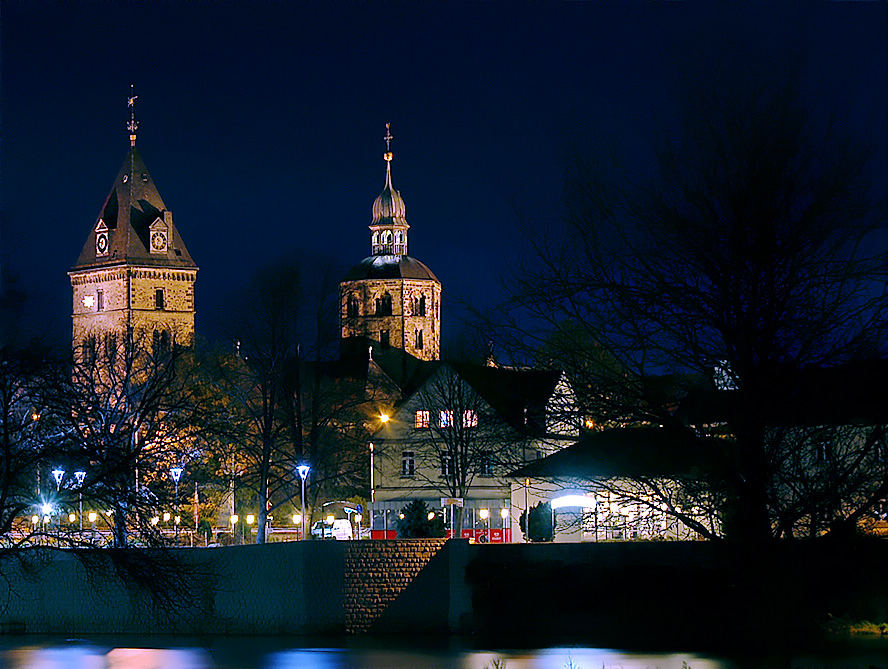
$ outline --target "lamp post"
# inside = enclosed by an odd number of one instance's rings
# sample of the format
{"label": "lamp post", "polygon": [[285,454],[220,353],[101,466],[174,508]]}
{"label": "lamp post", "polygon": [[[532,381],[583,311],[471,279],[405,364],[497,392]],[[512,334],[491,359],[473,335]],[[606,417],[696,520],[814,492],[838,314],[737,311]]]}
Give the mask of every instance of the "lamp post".
{"label": "lamp post", "polygon": [[372,535],[373,521],[373,516],[375,508],[375,496],[374,473],[374,442],[369,442],[370,468],[370,500],[369,523]]}
{"label": "lamp post", "polygon": [[306,478],[310,471],[310,466],[306,464],[302,464],[297,467],[297,470],[301,478],[301,540],[305,540],[305,484]]}
{"label": "lamp post", "polygon": [[[60,467],[52,470],[52,474],[57,484],[57,493],[61,492],[60,491],[60,485],[66,471]],[[59,505],[58,515],[57,532],[57,542],[60,542],[61,526],[61,505]]]}
{"label": "lamp post", "polygon": [[489,543],[490,538],[489,533],[489,510],[485,508],[481,508],[479,512],[479,516],[481,520],[485,521],[485,535],[486,539],[485,543]]}
{"label": "lamp post", "polygon": [[506,543],[506,521],[509,516],[509,509],[504,507],[500,512],[502,520],[503,532],[503,543]]}
{"label": "lamp post", "polygon": [[181,475],[184,470],[180,467],[172,467],[170,473],[175,485],[175,498],[174,496],[176,516],[175,529],[175,535],[176,543],[178,546],[179,524],[180,517],[179,513],[178,492],[178,486]]}
{"label": "lamp post", "polygon": [[236,514],[232,514],[230,517],[230,522],[232,526],[232,543],[234,543],[236,536],[236,526],[240,517]]}
{"label": "lamp post", "polygon": [[86,472],[82,470],[79,470],[74,473],[78,487],[79,509],[79,528],[82,533],[83,529],[82,494],[82,487],[86,476]]}

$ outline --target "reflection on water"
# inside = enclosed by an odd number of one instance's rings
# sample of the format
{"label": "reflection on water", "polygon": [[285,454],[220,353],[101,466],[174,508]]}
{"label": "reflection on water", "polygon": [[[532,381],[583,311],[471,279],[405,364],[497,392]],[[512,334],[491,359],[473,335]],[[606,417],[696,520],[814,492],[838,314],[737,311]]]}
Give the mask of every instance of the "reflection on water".
{"label": "reflection on water", "polygon": [[774,667],[832,669],[871,669],[875,667],[888,669],[888,645],[870,646],[852,653],[840,653],[829,656],[807,657],[801,654],[736,660],[689,653],[647,654],[581,647],[540,649],[531,651],[419,650],[404,649],[390,650],[380,645],[357,648],[288,648],[285,639],[244,638],[238,641],[213,641],[204,646],[169,648],[135,647],[113,647],[82,641],[24,645],[11,644],[0,650],[0,668],[23,669],[357,669],[700,669],[735,669],[751,667]]}

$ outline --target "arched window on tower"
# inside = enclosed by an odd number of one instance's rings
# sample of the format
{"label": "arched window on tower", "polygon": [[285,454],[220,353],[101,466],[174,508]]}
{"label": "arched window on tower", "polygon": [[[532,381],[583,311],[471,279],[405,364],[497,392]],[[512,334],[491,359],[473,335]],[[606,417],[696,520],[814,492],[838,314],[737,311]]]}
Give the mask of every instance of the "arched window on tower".
{"label": "arched window on tower", "polygon": [[393,252],[392,245],[392,239],[393,239],[391,230],[385,230],[380,233],[381,252],[390,254]]}
{"label": "arched window on tower", "polygon": [[415,347],[418,351],[423,349],[423,332],[420,328],[415,331]]}
{"label": "arched window on tower", "polygon": [[353,318],[359,316],[359,303],[357,297],[353,294],[349,294],[347,301],[347,317]]}
{"label": "arched window on tower", "polygon": [[376,315],[381,316],[392,316],[392,296],[387,292],[380,297],[376,298],[375,302],[376,306]]}
{"label": "arched window on tower", "polygon": [[418,315],[422,316],[426,316],[426,299],[424,295],[419,298],[418,311]]}

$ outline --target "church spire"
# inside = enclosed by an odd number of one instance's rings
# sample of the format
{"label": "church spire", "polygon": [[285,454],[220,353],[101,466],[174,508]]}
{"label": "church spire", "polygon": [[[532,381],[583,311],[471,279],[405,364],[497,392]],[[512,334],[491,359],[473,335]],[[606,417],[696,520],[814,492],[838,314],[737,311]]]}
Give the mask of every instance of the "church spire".
{"label": "church spire", "polygon": [[386,150],[383,157],[386,162],[386,187],[390,189],[392,188],[391,179],[391,162],[393,158],[393,154],[391,151],[391,143],[393,137],[390,131],[390,122],[386,122],[386,135],[383,137],[386,144]]}
{"label": "church spire", "polygon": [[391,255],[402,256],[407,255],[407,231],[409,227],[406,218],[406,206],[399,192],[392,187],[391,164],[393,157],[391,149],[391,143],[393,139],[390,129],[390,123],[386,123],[386,133],[384,137],[386,148],[383,157],[386,163],[386,171],[385,184],[382,192],[373,203],[370,228],[371,232],[371,255]]}
{"label": "church spire", "polygon": [[129,135],[130,143],[131,147],[135,147],[137,136],[136,134],[139,126],[138,122],[135,117],[135,103],[138,97],[138,96],[134,94],[134,84],[131,83],[130,90],[130,94],[127,99],[127,104],[130,111],[130,118],[126,127],[130,134]]}

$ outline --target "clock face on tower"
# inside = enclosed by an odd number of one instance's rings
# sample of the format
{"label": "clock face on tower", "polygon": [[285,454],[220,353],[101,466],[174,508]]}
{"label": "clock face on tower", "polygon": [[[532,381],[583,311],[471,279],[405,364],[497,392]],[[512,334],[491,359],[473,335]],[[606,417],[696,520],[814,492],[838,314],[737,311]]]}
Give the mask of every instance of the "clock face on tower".
{"label": "clock face on tower", "polygon": [[107,233],[99,233],[96,237],[96,251],[97,255],[106,255],[108,248],[108,238]]}
{"label": "clock face on tower", "polygon": [[166,250],[167,246],[167,241],[166,234],[160,231],[156,231],[151,234],[151,252],[162,252]]}

